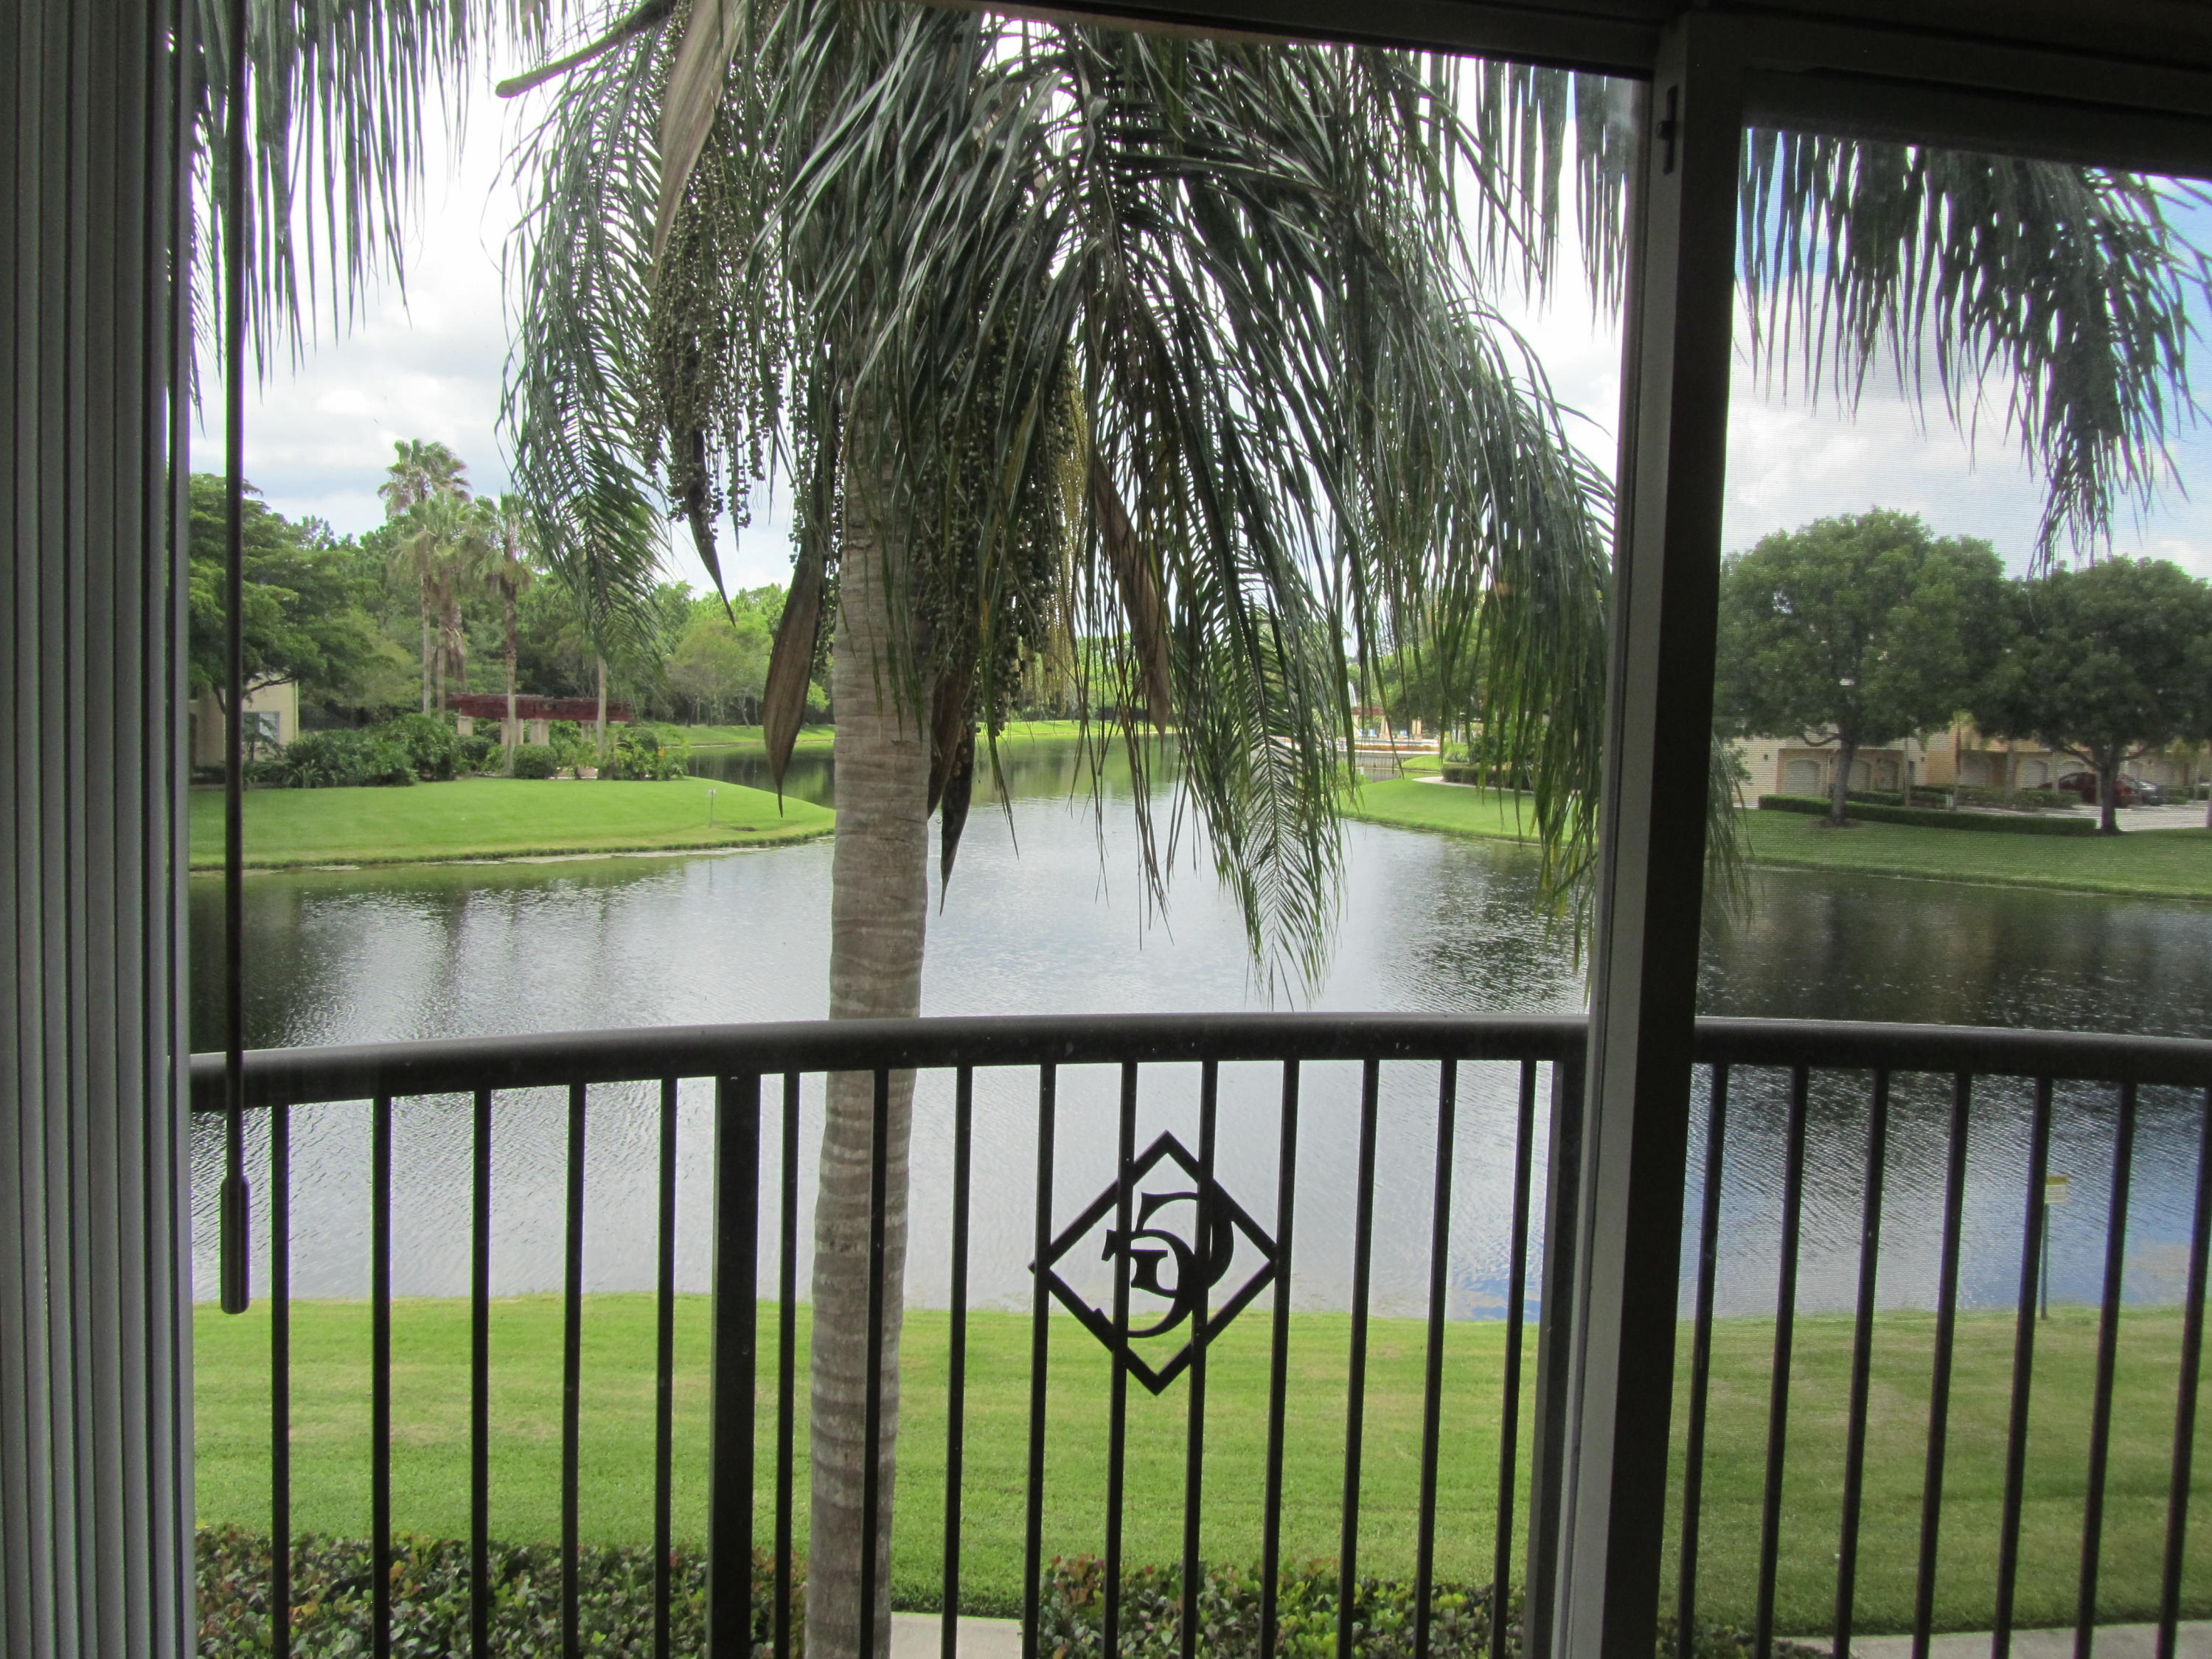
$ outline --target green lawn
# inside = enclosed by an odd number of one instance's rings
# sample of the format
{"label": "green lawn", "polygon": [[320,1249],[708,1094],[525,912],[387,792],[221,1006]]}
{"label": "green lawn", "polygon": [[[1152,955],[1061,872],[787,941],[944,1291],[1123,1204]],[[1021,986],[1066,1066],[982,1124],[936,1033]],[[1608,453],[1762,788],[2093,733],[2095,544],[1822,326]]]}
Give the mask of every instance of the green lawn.
{"label": "green lawn", "polygon": [[1367,782],[1342,799],[1346,815],[1374,823],[1492,839],[1528,839],[1533,835],[1533,825],[1525,815],[1526,799],[1512,793],[1465,786],[1434,784],[1405,778]]}
{"label": "green lawn", "polygon": [[2146,896],[2212,898],[2212,832],[2200,828],[2134,831],[2111,837],[2038,836],[1866,823],[1830,830],[1814,816],[1754,811],[1743,815],[1753,860],[1759,864]]}
{"label": "green lawn", "polygon": [[[1863,823],[1834,831],[1807,814],[1750,811],[1741,817],[1753,864],[2130,896],[2212,899],[2212,831],[2195,828],[2129,832],[2115,837],[2057,837]],[[1346,799],[1349,815],[1383,824],[1492,838],[1524,839],[1529,831],[1513,796],[1470,787],[1397,780],[1368,784]]]}
{"label": "green lawn", "polygon": [[[2136,1310],[2124,1318],[2107,1504],[2102,1616],[2110,1620],[2151,1616],[2160,1553],[2179,1317],[2174,1310]],[[1029,1322],[1019,1314],[978,1312],[970,1320],[963,1601],[972,1612],[1009,1612],[1018,1601],[1027,1417]],[[368,1309],[362,1303],[301,1303],[293,1312],[295,1522],[301,1529],[361,1536],[368,1526]],[[398,1303],[394,1314],[394,1516],[400,1529],[451,1537],[467,1533],[467,1304],[441,1298]],[[653,1302],[641,1296],[594,1296],[583,1317],[582,1530],[589,1541],[644,1541],[651,1536]],[[2096,1322],[2094,1312],[2061,1308],[2039,1335],[2019,1617],[2025,1626],[2071,1620]],[[1859,1618],[1869,1632],[1909,1624],[1933,1320],[1899,1313],[1880,1320],[1875,1349]],[[2012,1335],[2008,1316],[1963,1319],[1954,1377],[1938,1625],[1986,1628],[1997,1529]],[[1705,1617],[1747,1624],[1752,1615],[1772,1323],[1737,1319],[1717,1326],[1700,1586]],[[1843,1318],[1806,1318],[1798,1323],[1779,1607],[1784,1630],[1824,1629],[1831,1607],[1850,1327]],[[514,1542],[557,1537],[561,1309],[555,1297],[499,1301],[493,1310],[493,1530]],[[241,1317],[198,1310],[195,1357],[199,1519],[266,1527],[266,1303]],[[1454,1323],[1445,1342],[1438,1571],[1463,1581],[1486,1581],[1493,1528],[1503,1325]],[[1204,1549],[1214,1559],[1249,1563],[1259,1554],[1268,1319],[1249,1311],[1218,1339],[1209,1372]],[[1284,1538],[1295,1559],[1336,1554],[1348,1322],[1342,1316],[1299,1316],[1291,1332]],[[1422,1325],[1381,1319],[1372,1326],[1363,1485],[1362,1565],[1384,1575],[1410,1572],[1418,1474]],[[938,1605],[948,1317],[919,1311],[908,1316],[894,1594],[906,1607]],[[1045,1516],[1048,1554],[1102,1548],[1107,1389],[1103,1351],[1072,1320],[1054,1320]],[[1178,1382],[1160,1401],[1131,1389],[1127,1545],[1132,1562],[1170,1562],[1179,1553],[1188,1387]],[[686,1297],[678,1309],[675,1527],[689,1540],[703,1534],[708,1303]],[[2212,1504],[2192,1504],[2188,1611],[2212,1613]],[[763,1309],[759,1448],[772,1458],[776,1314]],[[804,1537],[805,1313],[799,1326],[800,1534]],[[757,1523],[766,1541],[773,1516],[765,1462]],[[2199,1451],[2197,1492],[2212,1492],[2212,1447]],[[1680,1488],[1682,1402],[1677,1389],[1675,1487]]]}
{"label": "green lawn", "polygon": [[[689,778],[656,783],[472,778],[413,787],[249,791],[244,801],[246,863],[258,868],[643,850],[731,848],[808,839],[829,832],[834,817],[828,809],[761,792],[714,780]],[[193,869],[216,869],[222,863],[223,800],[220,790],[195,789],[190,800]],[[707,823],[711,787],[714,823]]]}
{"label": "green lawn", "polygon": [[[762,726],[734,725],[714,726],[701,725],[677,727],[694,748],[749,748],[766,750]],[[803,726],[795,740],[794,749],[802,751],[830,750],[834,743],[835,727],[829,726]]]}

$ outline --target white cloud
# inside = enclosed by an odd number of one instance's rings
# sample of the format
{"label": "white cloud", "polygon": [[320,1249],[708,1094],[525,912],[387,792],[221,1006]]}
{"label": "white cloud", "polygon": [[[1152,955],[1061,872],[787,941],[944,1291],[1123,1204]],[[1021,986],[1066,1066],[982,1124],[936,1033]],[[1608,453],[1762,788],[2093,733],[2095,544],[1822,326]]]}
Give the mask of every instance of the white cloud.
{"label": "white cloud", "polygon": [[[368,296],[354,326],[333,338],[328,319],[296,370],[276,373],[247,409],[246,473],[279,512],[323,517],[342,532],[365,531],[383,517],[375,490],[398,438],[444,441],[463,457],[478,490],[497,490],[506,483],[507,468],[495,433],[507,337],[501,300],[500,252],[507,228],[514,219],[514,197],[501,178],[498,112],[479,107],[459,145],[450,145],[441,131],[428,135],[431,171],[408,242],[405,293],[389,282]],[[198,465],[220,465],[219,442],[202,434]]]}
{"label": "white cloud", "polygon": [[[1740,550],[1774,530],[1791,529],[1816,518],[1884,506],[1920,514],[1938,533],[1988,538],[2013,569],[2027,568],[2040,517],[2043,486],[1991,419],[1974,447],[1960,435],[1933,398],[1923,417],[1894,386],[1870,388],[1849,417],[1826,403],[1759,388],[1741,349],[1731,389],[1723,545]],[[1595,314],[1580,295],[1567,292],[1540,310],[1523,301],[1504,310],[1546,367],[1557,396],[1579,413],[1572,434],[1587,454],[1609,469],[1613,465],[1618,413],[1620,330],[1616,319]],[[2169,483],[2141,523],[2128,507],[2116,515],[2114,550],[2171,558],[2198,575],[2212,577],[2212,499],[2199,501]],[[2212,481],[2212,434],[2191,431],[2172,445],[2181,482]]]}

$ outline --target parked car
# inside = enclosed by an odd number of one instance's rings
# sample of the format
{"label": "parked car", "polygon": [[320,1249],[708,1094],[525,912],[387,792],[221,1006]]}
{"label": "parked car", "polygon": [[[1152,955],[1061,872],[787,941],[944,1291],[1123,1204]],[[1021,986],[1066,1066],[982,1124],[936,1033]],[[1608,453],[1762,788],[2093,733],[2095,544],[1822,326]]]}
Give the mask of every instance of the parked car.
{"label": "parked car", "polygon": [[[2115,805],[2121,807],[2163,805],[2165,793],[2160,787],[2146,780],[2119,774],[2115,778]],[[2082,770],[2066,774],[2058,778],[2053,787],[2058,791],[2077,796],[2087,805],[2096,805],[2099,801],[2099,781],[2095,772]]]}

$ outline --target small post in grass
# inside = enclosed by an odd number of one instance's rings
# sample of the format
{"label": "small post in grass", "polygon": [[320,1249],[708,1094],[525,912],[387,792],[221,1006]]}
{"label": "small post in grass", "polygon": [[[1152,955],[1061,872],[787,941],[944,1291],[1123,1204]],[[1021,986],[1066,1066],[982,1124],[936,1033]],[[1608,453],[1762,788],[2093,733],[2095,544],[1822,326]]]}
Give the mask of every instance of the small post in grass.
{"label": "small post in grass", "polygon": [[2048,1321],[2051,1273],[2051,1209],[2066,1202],[2069,1194],[2071,1180],[2070,1175],[2053,1173],[2045,1175],[2044,1188],[2045,1224],[2041,1237],[2040,1318]]}
{"label": "small post in grass", "polygon": [[708,805],[707,825],[711,828],[714,824],[714,812],[715,790],[710,787],[708,793]]}

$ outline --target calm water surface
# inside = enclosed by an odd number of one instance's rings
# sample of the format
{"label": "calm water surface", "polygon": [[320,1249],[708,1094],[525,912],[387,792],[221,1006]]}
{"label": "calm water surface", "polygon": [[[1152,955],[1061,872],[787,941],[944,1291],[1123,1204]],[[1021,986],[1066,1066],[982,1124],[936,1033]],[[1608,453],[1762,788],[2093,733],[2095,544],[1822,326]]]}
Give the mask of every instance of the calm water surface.
{"label": "calm water surface", "polygon": [[[821,843],[730,855],[255,875],[246,888],[250,1043],[264,1046],[820,1016],[825,1010],[830,846]],[[1571,1011],[1584,1004],[1573,939],[1544,918],[1531,857],[1512,846],[1351,824],[1340,944],[1322,983],[1293,998],[1255,978],[1235,913],[1183,842],[1165,915],[1141,890],[1126,790],[1109,778],[1096,805],[1072,744],[1027,744],[1007,754],[1006,799],[979,804],[931,931],[924,1012],[1190,1011],[1266,1006],[1452,1011]],[[1755,911],[1707,940],[1700,1001],[1711,1012],[2203,1034],[2212,1028],[2212,907],[1778,871],[1759,878]],[[1517,1075],[1508,1066],[1462,1069],[1453,1159],[1452,1308],[1462,1317],[1503,1311]],[[404,1103],[395,1142],[395,1287],[404,1295],[464,1291],[469,1106],[458,1100]],[[295,1114],[295,1282],[302,1295],[366,1291],[367,1112],[349,1104]],[[594,1091],[587,1160],[586,1273],[594,1288],[649,1287],[655,1123],[649,1089]],[[1034,1170],[1034,1075],[978,1077],[974,1291],[978,1301],[1024,1307]],[[1438,1112],[1434,1067],[1386,1071],[1379,1164],[1376,1308],[1409,1313],[1424,1305]],[[1745,1074],[1731,1092],[1721,1240],[1723,1311],[1771,1310],[1780,1189],[1782,1079]],[[494,1278],[503,1292],[557,1284],[562,1146],[557,1097],[502,1096],[495,1126]],[[1301,1305],[1341,1308],[1348,1294],[1356,1077],[1346,1068],[1309,1067],[1302,1108],[1296,1290]],[[1802,1309],[1846,1307],[1856,1273],[1866,1115],[1863,1080],[1821,1080],[1811,1102]],[[1890,1306],[1926,1306],[1933,1292],[1945,1091],[1908,1079],[1893,1096],[1881,1283]],[[1990,1085],[1978,1099],[1970,1141],[1965,1297],[1976,1306],[2006,1302],[2017,1281],[2027,1093]],[[2129,1221],[2130,1297],[2177,1300],[2197,1133],[2194,1102],[2147,1091]],[[2051,1164],[2075,1178],[2054,1224],[2054,1287],[2061,1297],[2094,1297],[2100,1272],[2114,1103],[2104,1091],[2061,1092]],[[1263,1224],[1273,1215],[1279,1071],[1232,1066],[1223,1073],[1221,1178]],[[917,1097],[912,1301],[945,1299],[951,1090],[925,1078]],[[1062,1078],[1055,1189],[1065,1221],[1111,1174],[1114,1077],[1071,1071]],[[708,1105],[702,1089],[683,1102],[678,1255],[686,1285],[706,1284]],[[218,1021],[220,889],[203,881],[194,886],[198,1042],[212,1047]],[[1139,1142],[1168,1129],[1194,1143],[1195,1068],[1147,1068]],[[219,1150],[205,1124],[195,1169],[199,1238],[210,1241]],[[787,787],[803,799],[831,799],[827,757],[800,757]],[[758,783],[758,763],[711,756],[700,770]],[[816,1096],[801,1106],[810,1167]]]}

